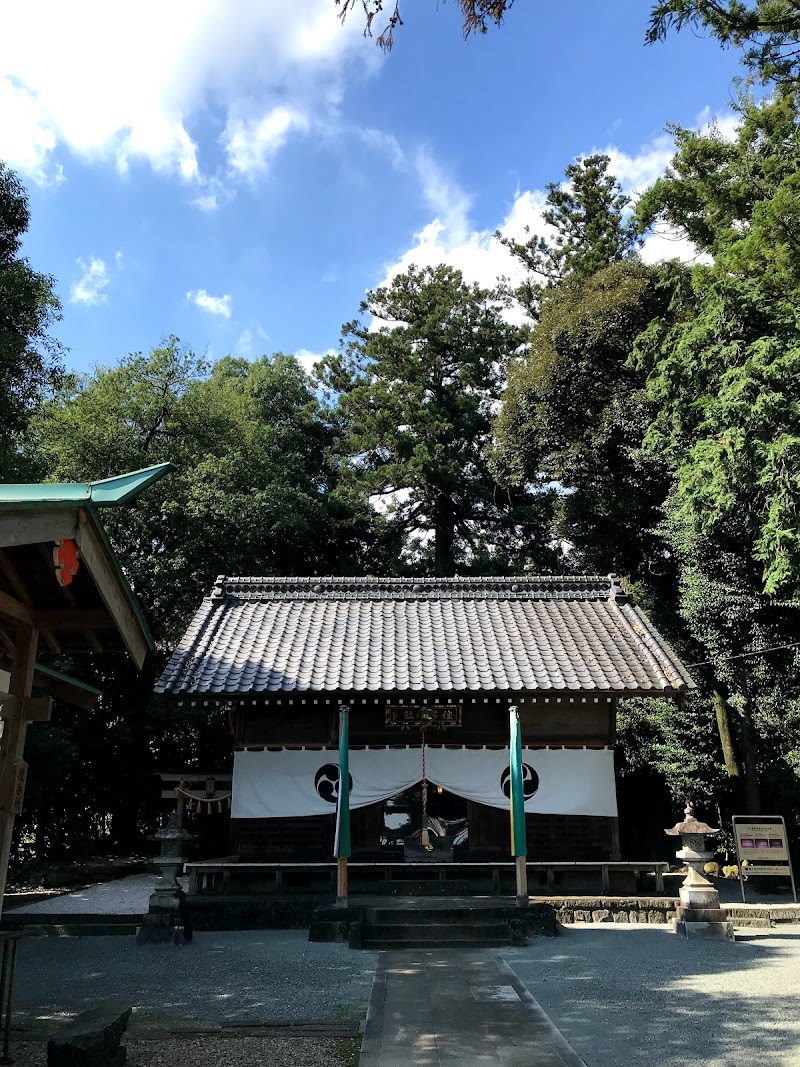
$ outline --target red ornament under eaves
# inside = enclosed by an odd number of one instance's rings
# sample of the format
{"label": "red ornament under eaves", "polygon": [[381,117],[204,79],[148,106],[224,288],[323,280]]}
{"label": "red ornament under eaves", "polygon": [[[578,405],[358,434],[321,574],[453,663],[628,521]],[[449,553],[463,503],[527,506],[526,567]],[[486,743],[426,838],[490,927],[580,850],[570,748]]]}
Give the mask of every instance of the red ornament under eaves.
{"label": "red ornament under eaves", "polygon": [[70,585],[79,568],[80,552],[74,539],[56,540],[53,556],[57,580],[62,587]]}

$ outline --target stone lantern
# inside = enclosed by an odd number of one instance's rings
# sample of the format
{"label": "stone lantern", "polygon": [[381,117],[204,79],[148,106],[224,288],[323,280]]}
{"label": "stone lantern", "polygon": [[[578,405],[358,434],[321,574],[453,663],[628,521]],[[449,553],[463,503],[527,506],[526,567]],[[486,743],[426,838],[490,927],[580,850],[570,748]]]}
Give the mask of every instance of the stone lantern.
{"label": "stone lantern", "polygon": [[185,894],[177,878],[185,863],[184,846],[194,836],[179,825],[178,812],[172,812],[167,823],[150,839],[160,843],[160,852],[155,861],[161,872],[161,881],[150,897],[148,914],[144,916],[142,925],[137,932],[137,944],[148,944],[165,943],[184,944],[192,939],[192,929],[185,914]]}
{"label": "stone lantern", "polygon": [[718,892],[704,874],[704,865],[712,859],[712,853],[706,850],[705,837],[720,832],[695,818],[693,804],[687,803],[684,820],[664,832],[670,836],[680,836],[682,847],[675,856],[688,867],[687,875],[679,890],[680,903],[673,925],[674,931],[688,937],[721,937],[730,939],[734,937],[733,924],[727,920],[725,912],[721,910]]}

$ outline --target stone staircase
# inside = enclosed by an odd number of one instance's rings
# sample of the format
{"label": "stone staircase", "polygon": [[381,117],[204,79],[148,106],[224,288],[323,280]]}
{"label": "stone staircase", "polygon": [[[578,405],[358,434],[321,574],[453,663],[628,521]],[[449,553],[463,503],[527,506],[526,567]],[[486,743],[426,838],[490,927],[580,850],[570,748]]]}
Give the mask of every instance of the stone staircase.
{"label": "stone staircase", "polygon": [[142,922],[142,916],[138,914],[84,914],[78,913],[50,914],[16,913],[12,910],[3,915],[2,930],[22,930],[26,936],[61,937],[109,936],[113,935],[134,936]]}
{"label": "stone staircase", "polygon": [[[444,908],[408,908],[387,906],[365,909],[361,933],[362,948],[375,949],[419,948],[481,948],[525,944],[521,921],[509,918],[504,908],[471,908],[467,906]],[[514,924],[519,928],[515,936]]]}
{"label": "stone staircase", "polygon": [[324,905],[315,909],[310,932],[310,941],[337,941],[349,943],[350,947],[378,950],[408,948],[477,948],[525,945],[529,936],[538,934],[553,935],[557,933],[555,914],[549,904],[536,904],[522,910],[509,900],[464,898],[444,900],[430,898],[389,900],[378,897],[368,901],[351,901],[345,906]]}

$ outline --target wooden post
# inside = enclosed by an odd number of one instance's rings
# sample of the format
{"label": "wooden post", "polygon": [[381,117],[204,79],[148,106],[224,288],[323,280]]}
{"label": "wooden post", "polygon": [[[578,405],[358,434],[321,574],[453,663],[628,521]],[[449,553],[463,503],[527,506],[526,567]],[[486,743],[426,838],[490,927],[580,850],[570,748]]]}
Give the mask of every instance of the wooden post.
{"label": "wooden post", "polygon": [[527,875],[527,860],[526,856],[516,856],[516,889],[517,905],[521,907],[527,907],[529,904],[529,899]]}
{"label": "wooden post", "polygon": [[522,766],[521,731],[518,709],[512,705],[509,709],[510,723],[510,740],[509,744],[510,764],[509,770],[511,837],[512,854],[515,858],[516,878],[516,902],[519,907],[527,907],[529,903],[527,879],[527,853]]}
{"label": "wooden post", "polygon": [[348,896],[347,859],[351,852],[349,794],[349,708],[343,704],[339,709],[339,781],[336,818],[337,898],[337,905],[346,905]]}
{"label": "wooden post", "polygon": [[337,860],[337,904],[346,904],[348,896],[348,874],[347,857],[343,856],[339,856]]}
{"label": "wooden post", "polygon": [[26,731],[25,705],[32,692],[34,667],[38,645],[38,630],[28,625],[17,626],[8,693],[14,700],[12,717],[3,721],[3,731],[0,740],[0,915],[2,912],[15,816],[21,808],[24,791],[24,764],[22,760],[24,750]]}

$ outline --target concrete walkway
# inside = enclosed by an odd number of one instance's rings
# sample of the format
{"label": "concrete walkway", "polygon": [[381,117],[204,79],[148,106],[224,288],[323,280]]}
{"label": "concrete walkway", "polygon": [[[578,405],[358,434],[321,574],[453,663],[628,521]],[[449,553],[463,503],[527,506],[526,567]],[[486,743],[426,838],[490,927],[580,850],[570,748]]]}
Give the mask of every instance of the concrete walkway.
{"label": "concrete walkway", "polygon": [[361,1067],[550,1067],[586,1067],[519,979],[495,950],[400,951],[380,952],[370,1003],[360,1059]]}

